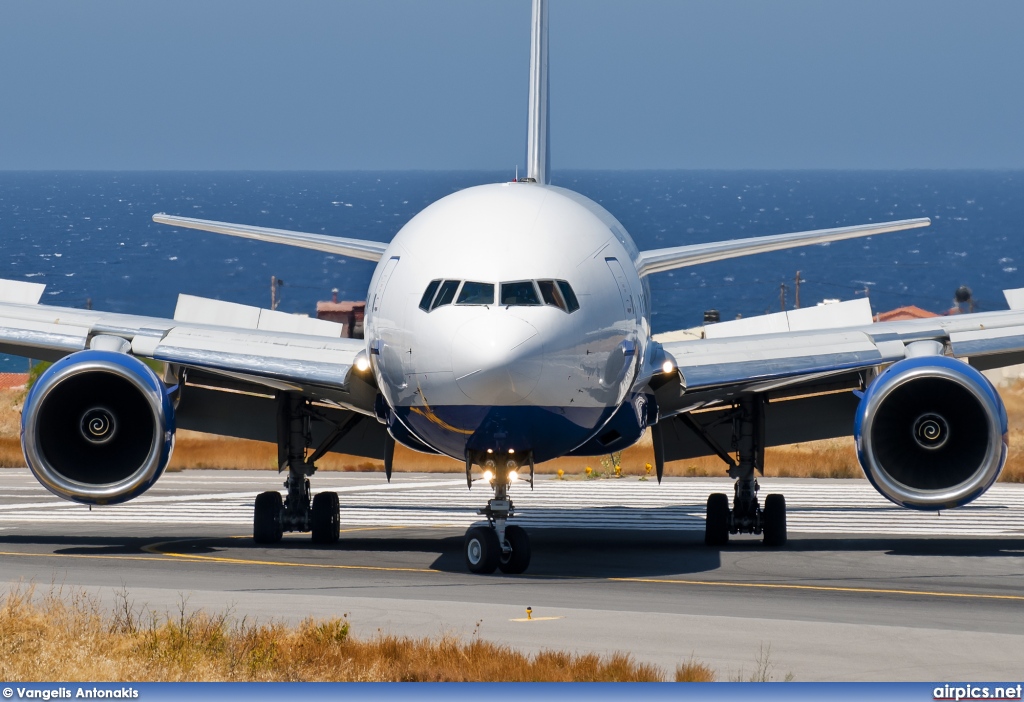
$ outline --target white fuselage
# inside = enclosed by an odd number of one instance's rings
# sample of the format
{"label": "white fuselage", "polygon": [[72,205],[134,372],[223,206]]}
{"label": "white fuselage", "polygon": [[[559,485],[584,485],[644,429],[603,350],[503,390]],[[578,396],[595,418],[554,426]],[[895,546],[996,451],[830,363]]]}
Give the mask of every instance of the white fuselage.
{"label": "white fuselage", "polygon": [[[398,232],[376,268],[367,296],[366,337],[373,370],[389,410],[388,424],[400,442],[406,431],[430,448],[462,460],[468,450],[531,451],[538,461],[566,454],[594,437],[620,406],[634,394],[633,385],[650,336],[648,296],[634,266],[637,248],[622,226],[601,206],[569,190],[532,183],[505,183],[469,188],[444,198],[424,209]],[[493,303],[445,304],[421,310],[430,281],[474,282],[494,285]],[[578,310],[543,302],[543,290],[540,285],[567,283],[578,300]],[[509,282],[531,283],[542,304],[501,303]]]}

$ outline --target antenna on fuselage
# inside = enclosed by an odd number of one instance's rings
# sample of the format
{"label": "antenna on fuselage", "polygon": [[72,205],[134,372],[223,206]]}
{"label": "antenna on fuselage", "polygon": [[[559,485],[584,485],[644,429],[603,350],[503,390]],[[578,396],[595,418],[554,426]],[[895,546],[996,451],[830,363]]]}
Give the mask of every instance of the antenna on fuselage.
{"label": "antenna on fuselage", "polygon": [[527,180],[543,184],[548,184],[549,151],[548,146],[548,38],[547,23],[548,19],[547,0],[533,0],[532,15],[530,82],[528,123]]}

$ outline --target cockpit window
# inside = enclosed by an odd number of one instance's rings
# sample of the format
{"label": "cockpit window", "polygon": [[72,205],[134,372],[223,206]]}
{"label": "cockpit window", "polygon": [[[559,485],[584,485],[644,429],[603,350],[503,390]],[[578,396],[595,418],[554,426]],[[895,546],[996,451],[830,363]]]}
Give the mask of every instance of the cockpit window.
{"label": "cockpit window", "polygon": [[429,283],[423,295],[419,304],[419,308],[424,311],[429,311],[435,294],[442,280],[436,279]]}
{"label": "cockpit window", "polygon": [[551,280],[538,280],[537,284],[544,302],[547,305],[558,307],[564,311],[568,312],[568,308],[561,292],[558,288],[555,281]]}
{"label": "cockpit window", "polygon": [[435,309],[442,306],[451,304],[455,298],[456,292],[461,282],[457,280],[445,280],[441,285],[432,305],[431,309]]}
{"label": "cockpit window", "polygon": [[[568,313],[578,310],[580,306],[577,298],[567,280],[548,280],[504,282],[500,284],[500,305],[509,306],[534,306],[545,305],[557,307]],[[452,304],[461,305],[494,305],[495,284],[483,282],[434,279],[428,284],[419,304],[421,310],[428,312],[439,307]]]}
{"label": "cockpit window", "polygon": [[470,281],[466,281],[463,285],[458,297],[456,304],[461,305],[489,305],[494,303],[494,284]]}
{"label": "cockpit window", "polygon": [[540,305],[541,303],[536,290],[532,281],[520,281],[516,282],[505,282],[501,283],[501,305]]}
{"label": "cockpit window", "polygon": [[567,305],[567,311],[571,313],[579,309],[580,305],[576,296],[568,281],[560,280],[556,282],[559,290],[560,290]]}
{"label": "cockpit window", "polygon": [[537,283],[542,295],[545,304],[557,307],[568,313],[573,312],[579,308],[579,303],[569,283],[565,281],[555,280],[538,280]]}

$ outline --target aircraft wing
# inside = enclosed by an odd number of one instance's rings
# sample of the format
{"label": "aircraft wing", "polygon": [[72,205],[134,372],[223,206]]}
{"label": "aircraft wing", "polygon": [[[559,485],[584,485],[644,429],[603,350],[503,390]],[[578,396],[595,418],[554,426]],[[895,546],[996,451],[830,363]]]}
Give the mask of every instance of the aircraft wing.
{"label": "aircraft wing", "polygon": [[384,242],[337,237],[321,234],[300,232],[176,216],[159,213],[153,216],[153,221],[157,223],[273,243],[277,243],[331,253],[364,260],[377,261],[382,257],[388,244]]}
{"label": "aircraft wing", "polygon": [[859,392],[872,380],[878,368],[915,355],[937,353],[962,359],[980,371],[1024,362],[1024,309],[867,324],[848,328],[797,331],[663,343],[657,361],[673,359],[678,371],[667,380],[652,376],[650,381],[658,401],[667,461],[709,454],[708,446],[686,427],[702,425],[709,434],[719,431],[720,447],[728,444],[728,427],[719,426],[733,400],[746,393],[760,393],[768,398],[766,440],[769,446],[850,435]]}
{"label": "aircraft wing", "polygon": [[675,361],[680,374],[679,390],[691,395],[722,397],[737,393],[795,386],[823,377],[885,365],[907,357],[909,347],[916,342],[934,342],[941,353],[968,360],[971,365],[983,370],[1024,362],[1024,310],[1009,310],[880,323],[844,328],[785,332],[713,339],[666,342],[661,346]]}
{"label": "aircraft wing", "polygon": [[635,264],[640,276],[726,259],[810,245],[893,232],[929,226],[930,218],[917,218],[890,222],[843,227],[706,243],[644,251],[640,252]]}
{"label": "aircraft wing", "polygon": [[356,369],[357,357],[365,352],[365,341],[340,337],[341,325],[257,308],[182,295],[173,319],[111,313],[37,304],[43,287],[15,281],[0,281],[0,352],[52,361],[93,346],[97,337],[116,337],[127,342],[133,355],[167,363],[166,383],[180,386],[179,427],[218,434],[276,442],[275,399],[282,392],[298,393],[318,404],[320,412],[336,421],[366,424],[350,438],[369,448],[340,446],[339,451],[375,458],[382,457],[386,431],[375,421],[374,404],[377,392],[372,377]]}

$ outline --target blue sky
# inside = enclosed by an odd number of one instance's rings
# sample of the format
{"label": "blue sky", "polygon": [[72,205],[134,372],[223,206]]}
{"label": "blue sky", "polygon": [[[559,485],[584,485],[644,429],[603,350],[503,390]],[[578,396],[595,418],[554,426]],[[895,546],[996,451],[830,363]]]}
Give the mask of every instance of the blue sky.
{"label": "blue sky", "polygon": [[[6,1],[0,7],[0,169],[511,169],[524,161],[530,0],[317,0],[117,1]],[[552,168],[1024,168],[1024,41],[1024,3],[1017,0],[975,2],[939,0],[771,1],[763,0],[550,0]]]}

